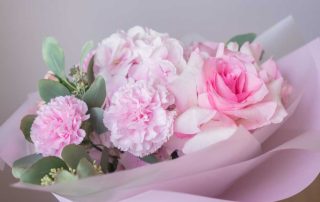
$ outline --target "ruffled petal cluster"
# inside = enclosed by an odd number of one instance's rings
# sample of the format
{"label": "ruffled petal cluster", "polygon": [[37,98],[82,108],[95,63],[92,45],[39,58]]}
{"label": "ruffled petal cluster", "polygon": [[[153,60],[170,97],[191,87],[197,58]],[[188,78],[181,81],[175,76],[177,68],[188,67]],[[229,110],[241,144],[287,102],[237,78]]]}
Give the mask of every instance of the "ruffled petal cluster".
{"label": "ruffled petal cluster", "polygon": [[73,96],[67,96],[63,97],[61,96],[53,99],[47,104],[42,105],[37,112],[37,117],[34,122],[31,128],[31,138],[34,144],[36,153],[40,153],[44,156],[60,156],[63,149],[66,145],[73,144],[80,144],[83,140],[86,134],[84,130],[81,127],[82,123],[90,117],[86,114],[88,110],[86,103],[78,99]]}

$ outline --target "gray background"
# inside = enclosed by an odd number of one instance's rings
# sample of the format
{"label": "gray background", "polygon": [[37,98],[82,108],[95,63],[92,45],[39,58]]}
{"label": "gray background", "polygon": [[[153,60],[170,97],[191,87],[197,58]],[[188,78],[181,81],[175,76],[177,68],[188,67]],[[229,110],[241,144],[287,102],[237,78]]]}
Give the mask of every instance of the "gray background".
{"label": "gray background", "polygon": [[[197,0],[192,1],[182,0],[159,0],[155,1],[149,0],[127,0],[98,1],[60,0],[56,1],[48,0],[0,0],[0,124],[25,100],[28,93],[36,90],[37,82],[44,75],[47,70],[41,58],[41,43],[43,38],[49,35],[56,37],[64,48],[68,65],[78,62],[81,45],[87,40],[92,39],[97,42],[118,29],[127,29],[135,25],[147,26],[162,32],[167,32],[178,38],[189,33],[198,33],[209,39],[225,40],[238,33],[251,32],[259,33],[289,15],[293,15],[303,36],[307,42],[320,35],[320,0],[314,0],[227,0],[220,1],[212,0]],[[8,184],[14,182],[8,168],[0,176],[0,201],[54,201],[53,197],[47,194],[42,194],[9,188]]]}

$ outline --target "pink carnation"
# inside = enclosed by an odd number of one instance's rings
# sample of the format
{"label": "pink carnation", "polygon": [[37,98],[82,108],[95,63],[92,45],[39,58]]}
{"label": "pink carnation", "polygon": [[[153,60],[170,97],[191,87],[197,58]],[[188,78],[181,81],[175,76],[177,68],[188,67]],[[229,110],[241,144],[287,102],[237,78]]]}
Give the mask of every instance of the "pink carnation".
{"label": "pink carnation", "polygon": [[127,151],[136,156],[142,157],[152,153],[159,149],[168,139],[173,133],[173,120],[176,112],[167,110],[170,105],[174,103],[173,97],[169,93],[162,85],[153,85],[149,82],[142,80],[135,82],[131,79],[127,84],[114,93],[110,105],[106,110],[104,116],[104,122],[106,126],[111,132],[110,140],[115,146],[123,151]]}
{"label": "pink carnation", "polygon": [[82,122],[88,119],[90,115],[86,115],[88,108],[86,104],[82,101],[78,99],[73,96],[67,96],[63,97],[61,96],[53,99],[47,104],[40,107],[37,113],[37,117],[34,122],[31,129],[31,138],[34,144],[36,152],[44,155],[45,156],[60,156],[63,148],[67,145],[72,144],[80,144],[84,138],[86,134],[84,130],[80,129]]}

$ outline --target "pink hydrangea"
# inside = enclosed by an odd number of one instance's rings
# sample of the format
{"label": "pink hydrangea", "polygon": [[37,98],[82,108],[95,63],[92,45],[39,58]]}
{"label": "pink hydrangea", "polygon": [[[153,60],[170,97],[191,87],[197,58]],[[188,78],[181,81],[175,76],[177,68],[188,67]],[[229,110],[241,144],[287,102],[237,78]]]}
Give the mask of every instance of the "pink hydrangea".
{"label": "pink hydrangea", "polygon": [[66,145],[73,144],[80,144],[84,138],[86,134],[84,130],[80,128],[83,121],[87,120],[90,116],[86,114],[88,110],[86,103],[78,99],[73,96],[67,96],[63,97],[61,96],[53,99],[47,104],[41,106],[37,112],[37,116],[31,128],[31,138],[34,144],[36,152],[41,154],[45,156],[60,156],[63,149]]}
{"label": "pink hydrangea", "polygon": [[136,156],[142,157],[152,153],[159,149],[169,138],[173,133],[173,123],[175,112],[167,109],[174,103],[174,99],[170,94],[162,85],[156,85],[144,80],[136,81],[130,80],[127,84],[121,87],[112,97],[110,105],[106,110],[104,116],[104,122],[106,126],[111,132],[110,139],[114,146],[124,151],[127,151]]}
{"label": "pink hydrangea", "polygon": [[183,56],[183,49],[178,40],[170,37],[166,34],[159,33],[151,29],[147,29],[137,26],[130,29],[126,32],[120,31],[103,40],[96,49],[95,58],[95,73],[103,76],[107,83],[107,88],[109,99],[116,90],[127,83],[127,78],[131,78],[135,80],[146,80],[150,79],[157,80],[165,84],[166,83],[172,81],[178,73],[182,71],[186,63]]}

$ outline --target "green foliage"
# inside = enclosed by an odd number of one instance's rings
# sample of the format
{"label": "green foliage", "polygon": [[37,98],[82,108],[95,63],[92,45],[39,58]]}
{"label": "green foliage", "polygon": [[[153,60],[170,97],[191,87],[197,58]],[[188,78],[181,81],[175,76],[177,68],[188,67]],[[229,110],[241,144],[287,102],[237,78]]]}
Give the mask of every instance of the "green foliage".
{"label": "green foliage", "polygon": [[38,82],[39,93],[42,99],[46,102],[48,102],[53,98],[60,96],[64,96],[69,95],[71,94],[69,90],[62,84],[56,81],[55,81],[43,79]]}
{"label": "green foliage", "polygon": [[149,155],[147,156],[146,156],[142,158],[139,158],[142,160],[147,163],[152,164],[153,164],[158,162],[158,159],[153,155]]}
{"label": "green foliage", "polygon": [[106,85],[104,80],[103,77],[99,76],[94,80],[94,81],[87,91],[85,93],[82,98],[87,104],[90,108],[95,107],[101,107],[104,103],[106,96]]}
{"label": "green foliage", "polygon": [[107,131],[107,129],[104,124],[103,121],[104,110],[100,108],[96,107],[90,109],[90,119],[93,129],[97,134],[101,134]]}
{"label": "green foliage", "polygon": [[93,68],[94,64],[94,55],[90,60],[89,65],[88,63],[87,74],[87,78],[88,84],[89,84],[91,85],[95,79],[94,74]]}
{"label": "green foliage", "polygon": [[75,169],[76,169],[81,159],[85,158],[90,161],[91,161],[91,159],[88,154],[84,147],[79,145],[70,144],[70,145],[65,146],[63,150],[61,155],[63,160],[65,161],[70,168]]}
{"label": "green foliage", "polygon": [[84,178],[90,176],[92,176],[98,174],[95,169],[93,165],[85,158],[82,158],[79,162],[79,163],[76,170],[77,174],[80,178]]}
{"label": "green foliage", "polygon": [[54,72],[54,74],[60,78],[65,80],[66,78],[65,71],[65,67],[64,54],[63,50],[55,39],[51,37],[47,37],[43,42],[42,47],[42,53],[43,59],[44,61],[52,72]]}
{"label": "green foliage", "polygon": [[36,115],[27,115],[21,120],[20,127],[20,128],[23,133],[26,140],[32,143],[31,136],[30,138],[31,132],[31,128],[34,121],[36,117]]}
{"label": "green foliage", "polygon": [[63,170],[57,174],[54,181],[56,182],[54,183],[60,183],[72,181],[78,180],[79,178],[78,176],[68,171],[64,170]]}
{"label": "green foliage", "polygon": [[58,169],[62,168],[63,169],[68,170],[68,167],[65,162],[61,159],[57,157],[51,156],[47,157],[45,157],[35,162],[31,167],[21,174],[20,179],[22,182],[26,183],[37,184],[41,184],[41,179],[49,173],[50,173],[51,169]]}
{"label": "green foliage", "polygon": [[22,173],[23,173],[29,168],[36,162],[42,158],[42,155],[38,154],[32,154],[19,159],[14,162],[12,168],[12,173],[14,177],[19,178],[21,177]]}
{"label": "green foliage", "polygon": [[80,67],[84,66],[83,65],[83,61],[85,58],[89,53],[94,46],[94,45],[93,41],[87,41],[83,46],[81,51],[80,62]]}
{"label": "green foliage", "polygon": [[237,35],[231,38],[227,43],[227,44],[231,42],[235,42],[239,45],[239,49],[245,42],[250,42],[248,43],[254,42],[252,41],[256,38],[256,34],[254,33],[247,33],[245,34]]}

